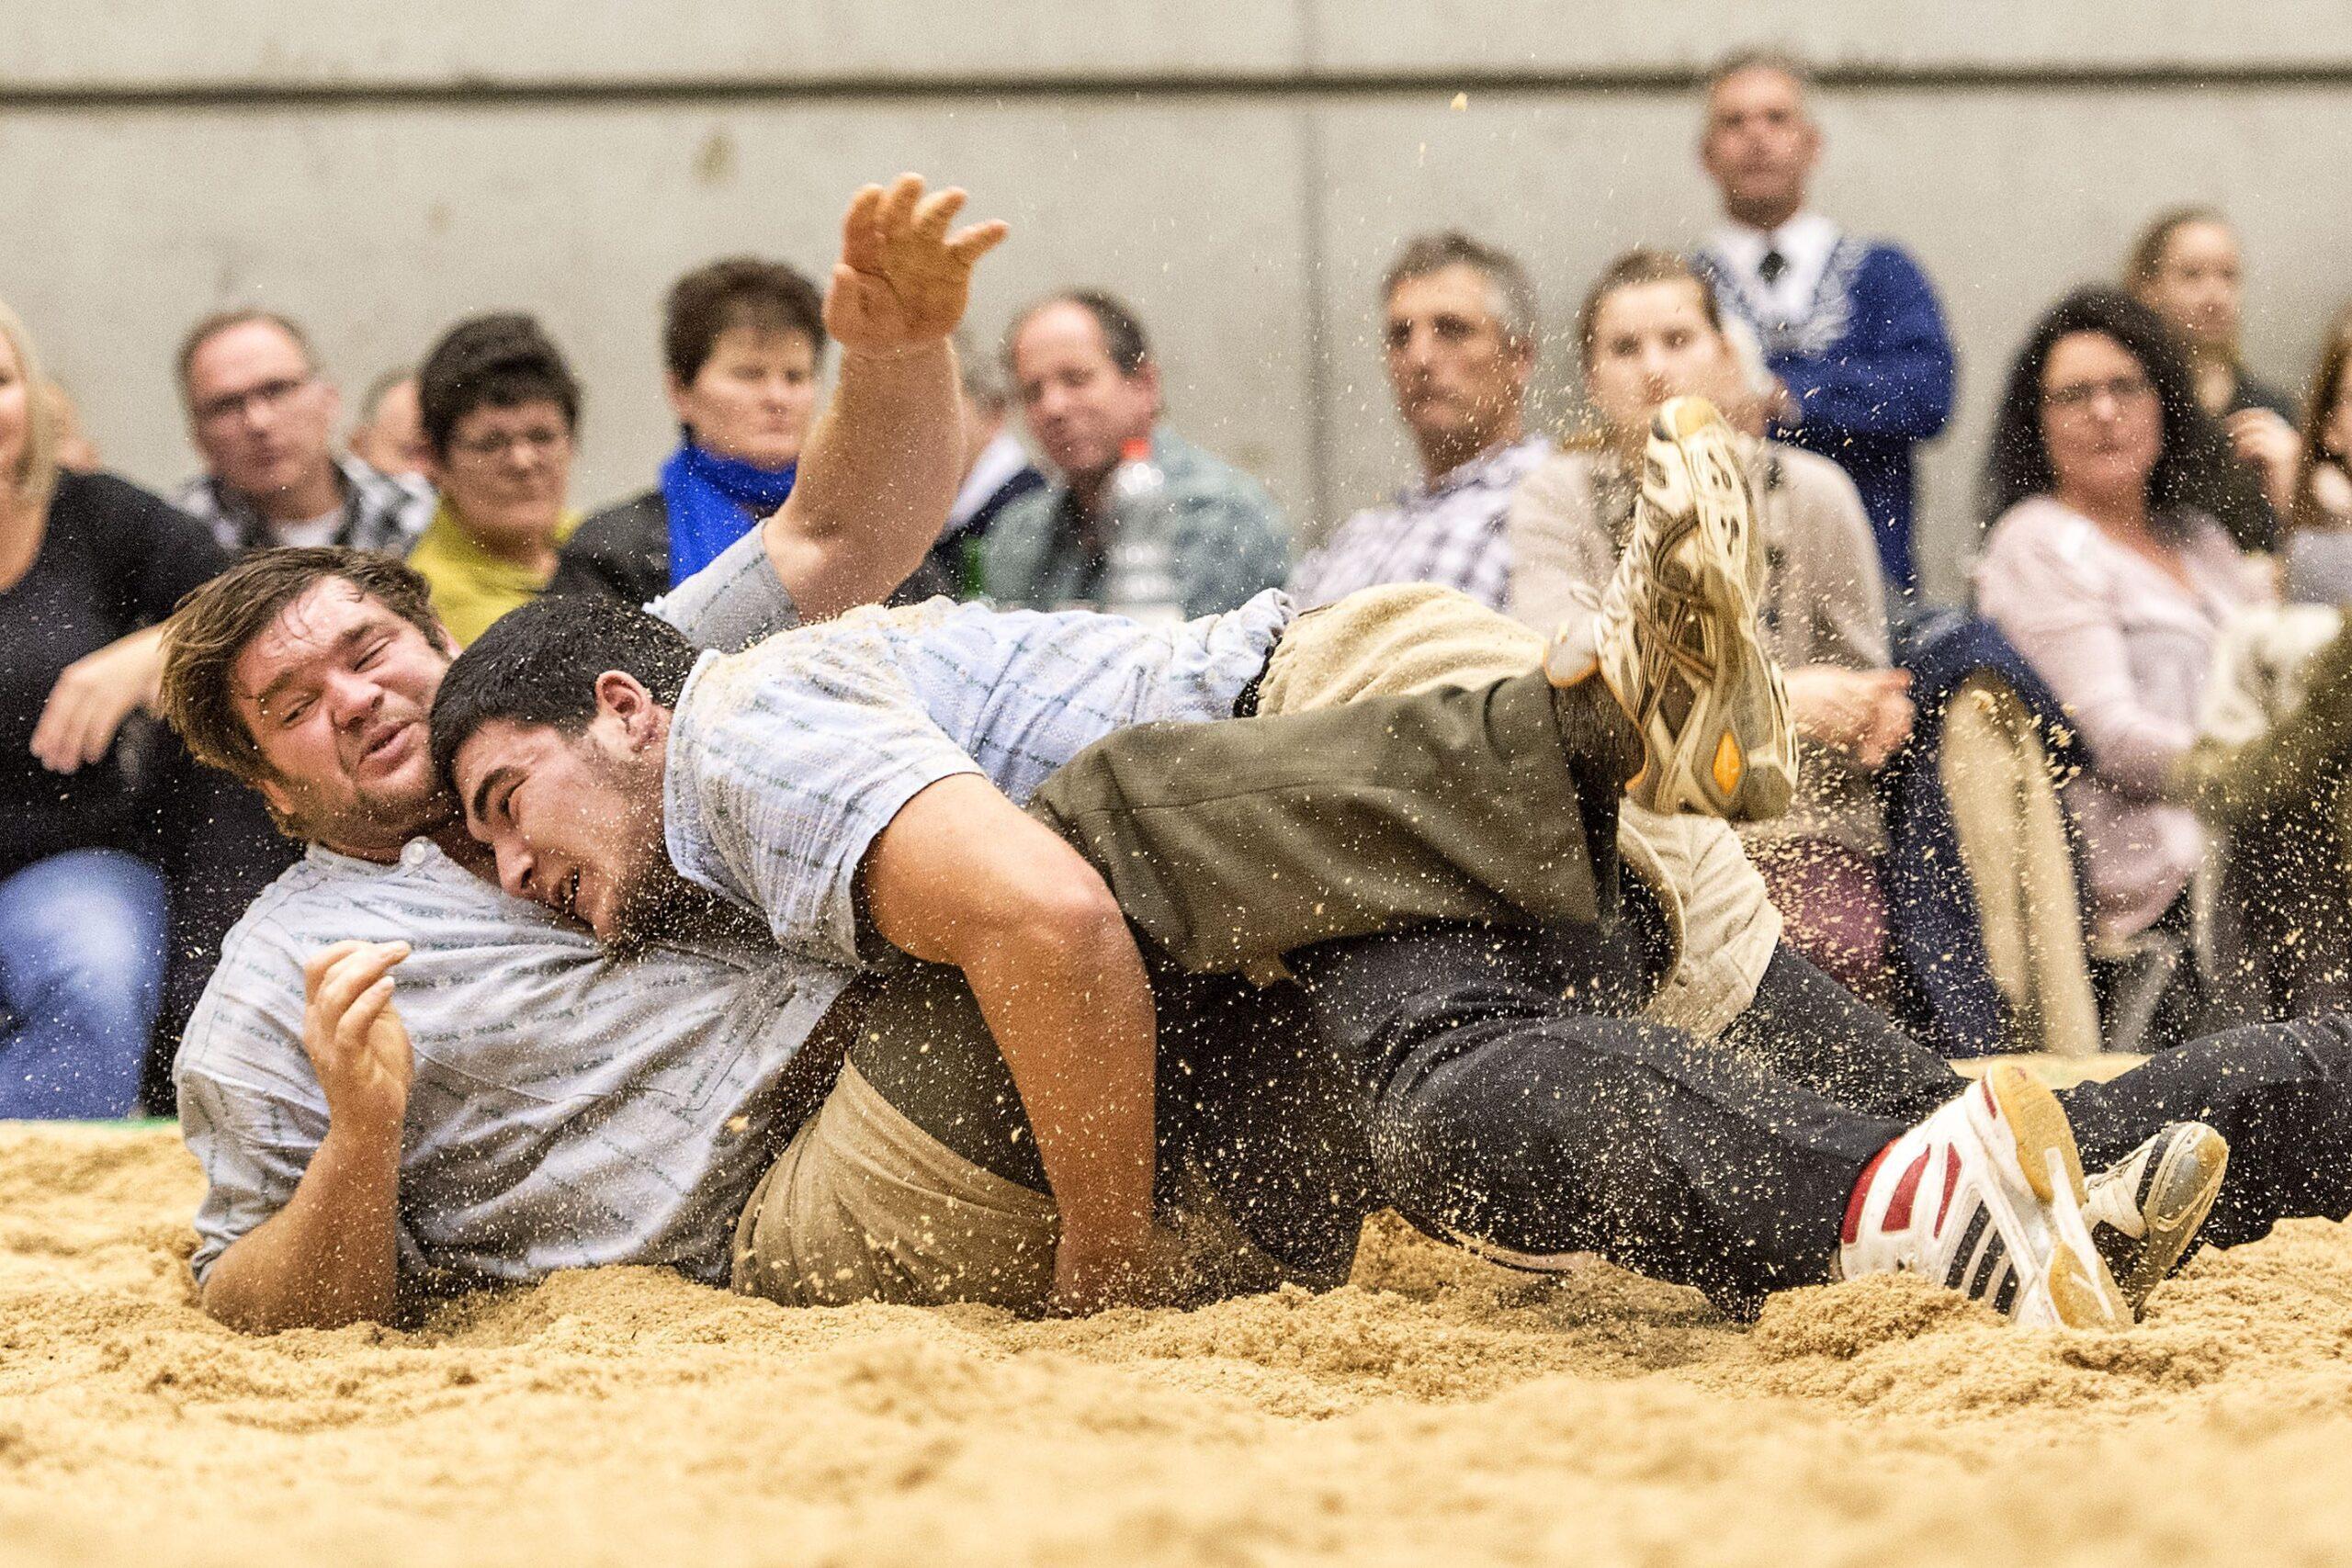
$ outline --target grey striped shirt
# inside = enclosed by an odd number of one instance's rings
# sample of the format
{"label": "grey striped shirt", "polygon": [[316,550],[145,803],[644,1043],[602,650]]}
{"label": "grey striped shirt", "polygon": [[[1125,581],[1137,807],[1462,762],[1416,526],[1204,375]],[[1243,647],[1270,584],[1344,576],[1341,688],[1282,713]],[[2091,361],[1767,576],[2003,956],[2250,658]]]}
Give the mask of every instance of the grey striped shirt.
{"label": "grey striped shirt", "polygon": [[[416,1052],[401,1165],[401,1230],[403,1262],[508,1280],[531,1280],[555,1269],[620,1262],[673,1264],[707,1281],[725,1280],[732,1223],[796,1112],[783,1102],[785,1068],[848,980],[843,970],[754,948],[664,946],[618,960],[537,906],[509,898],[420,839],[390,867],[316,849],[266,890],[225,940],[222,960],[189,1024],[176,1066],[184,1136],[208,1177],[192,1266],[200,1282],[225,1248],[287,1203],[327,1128],[326,1106],[302,1043],[303,960],[334,940],[408,941],[415,951],[398,972],[398,1003]],[[794,618],[754,531],[654,609],[707,646],[733,647]]]}

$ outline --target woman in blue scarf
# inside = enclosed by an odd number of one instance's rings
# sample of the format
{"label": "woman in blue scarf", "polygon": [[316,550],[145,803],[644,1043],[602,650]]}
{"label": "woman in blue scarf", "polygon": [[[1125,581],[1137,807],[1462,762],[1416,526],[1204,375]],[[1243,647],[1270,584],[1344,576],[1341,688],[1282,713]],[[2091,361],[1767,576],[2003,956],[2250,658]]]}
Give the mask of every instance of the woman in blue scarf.
{"label": "woman in blue scarf", "polygon": [[632,604],[645,604],[700,569],[783,502],[795,482],[797,462],[814,416],[825,337],[821,294],[812,281],[783,263],[740,256],[705,265],[677,280],[667,299],[664,336],[667,394],[683,428],[680,446],[662,466],[659,487],[588,518],[564,547],[553,590],[603,592]]}

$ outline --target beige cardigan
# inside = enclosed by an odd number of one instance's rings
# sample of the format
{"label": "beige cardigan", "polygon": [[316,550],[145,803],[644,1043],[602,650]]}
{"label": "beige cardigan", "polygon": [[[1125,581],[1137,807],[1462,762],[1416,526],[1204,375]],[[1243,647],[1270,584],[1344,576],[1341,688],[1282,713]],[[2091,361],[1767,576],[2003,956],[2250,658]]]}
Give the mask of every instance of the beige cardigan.
{"label": "beige cardigan", "polygon": [[[1825,663],[1866,671],[1890,666],[1889,636],[1879,558],[1858,492],[1841,468],[1822,457],[1775,443],[1754,443],[1751,469],[1770,570],[1762,616],[1766,647],[1786,669]],[[1557,455],[1521,481],[1510,513],[1507,531],[1514,563],[1509,610],[1517,619],[1547,635],[1571,615],[1589,614],[1616,565],[1636,491],[1610,453],[1582,450]],[[1803,744],[1797,796],[1784,818],[1741,829],[1751,847],[1804,838],[1828,838],[1867,855],[1884,852],[1884,828],[1869,773],[1841,750]]]}

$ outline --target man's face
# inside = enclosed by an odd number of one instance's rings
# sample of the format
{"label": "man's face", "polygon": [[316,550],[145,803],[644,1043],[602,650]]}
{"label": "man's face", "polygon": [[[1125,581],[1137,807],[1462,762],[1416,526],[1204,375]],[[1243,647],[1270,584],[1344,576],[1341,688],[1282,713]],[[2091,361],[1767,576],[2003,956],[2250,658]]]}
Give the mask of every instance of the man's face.
{"label": "man's face", "polygon": [[2191,344],[2202,348],[2227,351],[2235,347],[2239,333],[2242,296],[2241,254],[2237,241],[2230,228],[2219,223],[2195,220],[2179,224],[2167,239],[2154,272],[2139,287],[2142,299]]}
{"label": "man's face", "polygon": [[797,462],[819,401],[818,356],[812,341],[806,333],[769,331],[742,325],[721,333],[692,382],[682,386],[673,379],[669,389],[673,410],[705,450],[776,472]]}
{"label": "man's face", "polygon": [[1012,345],[1012,368],[1029,427],[1048,461],[1074,482],[1090,482],[1111,470],[1126,441],[1148,438],[1158,415],[1159,400],[1157,370],[1148,361],[1134,376],[1121,372],[1112,359],[1093,313],[1076,304],[1059,302],[1043,307],[1023,322]]}
{"label": "man's face", "polygon": [[[512,896],[530,899],[590,928],[602,942],[624,946],[647,939],[690,888],[667,860],[662,829],[662,750],[659,736],[644,723],[649,699],[629,677],[615,673],[600,682],[598,713],[582,733],[569,736],[551,726],[492,720],[475,731],[458,750],[452,771],[470,833],[494,851],[501,886]],[[605,688],[627,682],[629,701],[606,702]]]}
{"label": "man's face", "polygon": [[1800,85],[1781,71],[1760,65],[1735,73],[1716,85],[1709,98],[1702,148],[1702,165],[1721,189],[1725,211],[1735,219],[1761,227],[1776,227],[1803,208],[1809,178],[1820,152],[1820,136],[1810,118]]}
{"label": "man's face", "polygon": [[341,406],[334,388],[319,376],[300,345],[283,329],[269,321],[249,321],[227,328],[203,342],[188,363],[186,390],[193,439],[212,475],[232,491],[258,501],[315,481],[333,468],[331,439]]}
{"label": "man's face", "polygon": [[478,406],[458,418],[453,429],[447,453],[434,459],[429,475],[469,529],[488,547],[498,553],[524,555],[551,548],[568,498],[569,475],[574,453],[571,426],[561,406],[550,400],[536,400],[512,406]]}
{"label": "man's face", "polygon": [[1623,287],[1604,297],[1594,315],[1592,341],[1588,351],[1587,388],[1593,404],[1612,435],[1623,442],[1639,438],[1657,408],[1670,397],[1702,394],[1726,409],[1736,405],[1737,368],[1727,341],[1707,317],[1698,284],[1688,279],[1673,278]]}
{"label": "man's face", "polygon": [[379,400],[373,418],[353,434],[352,451],[380,472],[396,477],[424,474],[431,461],[431,452],[424,437],[416,379],[411,376],[393,384]]}
{"label": "man's face", "polygon": [[1458,263],[1398,283],[1386,306],[1385,330],[1386,367],[1400,414],[1424,450],[1442,450],[1461,462],[1518,429],[1533,358],[1532,345],[1510,340],[1495,310],[1494,287],[1475,266]]}
{"label": "man's face", "polygon": [[307,589],[240,653],[231,666],[232,701],[273,774],[258,786],[273,807],[305,836],[349,852],[379,858],[450,818],[454,807],[439,788],[429,755],[427,717],[452,654],[347,580],[330,577]]}

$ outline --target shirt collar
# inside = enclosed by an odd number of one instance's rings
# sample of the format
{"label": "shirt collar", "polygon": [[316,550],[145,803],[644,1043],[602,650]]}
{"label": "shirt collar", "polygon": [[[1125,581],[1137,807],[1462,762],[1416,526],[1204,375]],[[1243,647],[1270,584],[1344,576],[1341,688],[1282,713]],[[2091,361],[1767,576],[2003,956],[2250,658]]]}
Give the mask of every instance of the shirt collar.
{"label": "shirt collar", "polygon": [[1810,209],[1802,211],[1770,231],[1731,220],[1717,228],[1710,243],[1718,254],[1734,265],[1742,276],[1753,276],[1768,250],[1777,249],[1794,269],[1814,270],[1825,265],[1840,234],[1836,223]]}

